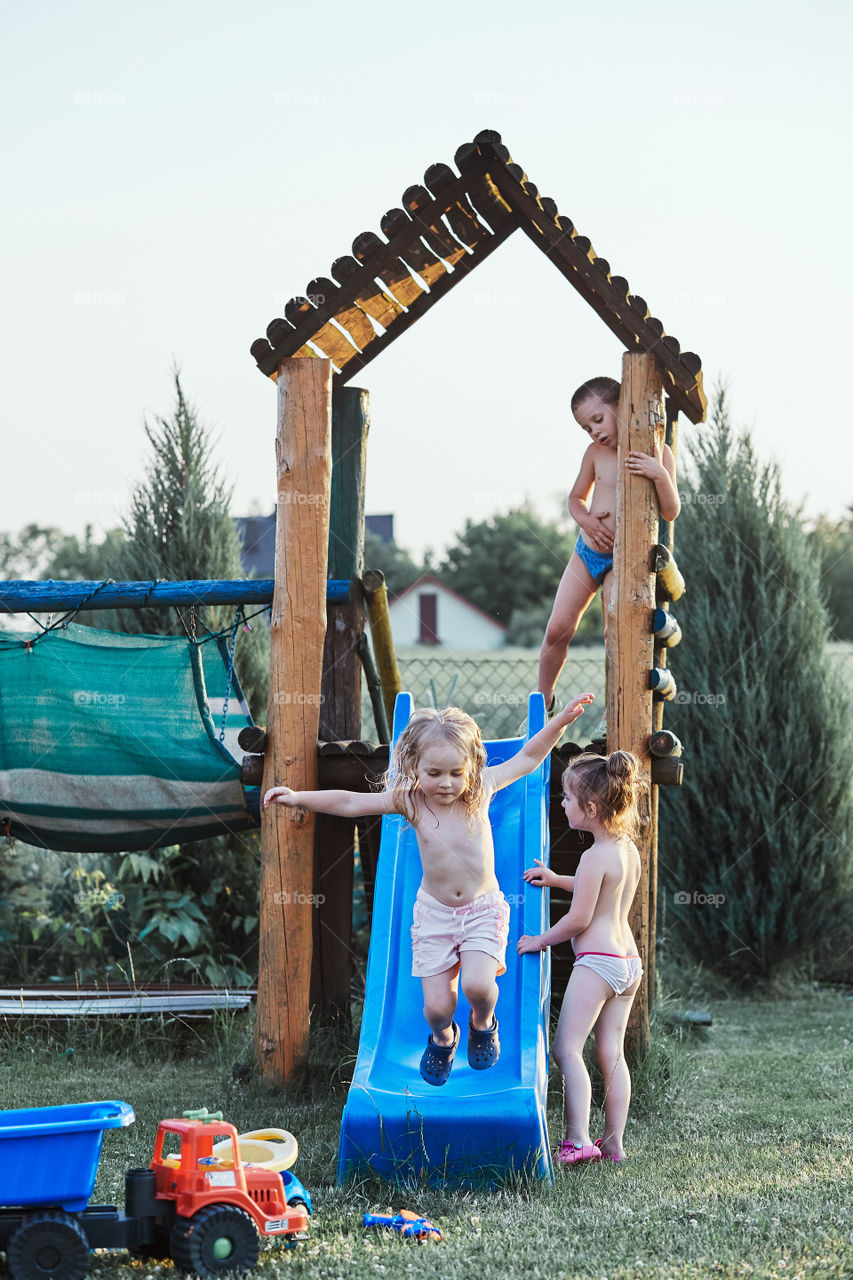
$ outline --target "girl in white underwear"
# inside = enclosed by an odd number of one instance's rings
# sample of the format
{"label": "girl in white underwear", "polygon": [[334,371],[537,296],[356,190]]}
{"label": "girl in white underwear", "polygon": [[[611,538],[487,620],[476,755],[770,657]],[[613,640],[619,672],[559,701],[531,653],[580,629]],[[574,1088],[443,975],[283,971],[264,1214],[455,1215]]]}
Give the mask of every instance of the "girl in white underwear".
{"label": "girl in white underwear", "polygon": [[[525,881],[539,887],[560,887],[573,894],[570,910],[557,924],[541,935],[520,937],[518,954],[538,951],[571,938],[576,956],[551,1051],[564,1076],[566,1131],[555,1158],[562,1165],[584,1164],[604,1158],[619,1162],[625,1159],[623,1140],[630,1099],[630,1076],[624,1056],[624,1037],[628,1018],[643,972],[627,917],[642,873],[639,854],[632,838],[638,820],[637,801],[645,785],[639,776],[636,756],[619,750],[606,757],[586,753],[572,759],[563,775],[564,811],[571,827],[593,833],[595,843],[583,853],[574,876],[558,876],[540,861],[524,872]],[[591,1031],[605,1083],[605,1133],[594,1143],[589,1133],[591,1088],[582,1050]]]}

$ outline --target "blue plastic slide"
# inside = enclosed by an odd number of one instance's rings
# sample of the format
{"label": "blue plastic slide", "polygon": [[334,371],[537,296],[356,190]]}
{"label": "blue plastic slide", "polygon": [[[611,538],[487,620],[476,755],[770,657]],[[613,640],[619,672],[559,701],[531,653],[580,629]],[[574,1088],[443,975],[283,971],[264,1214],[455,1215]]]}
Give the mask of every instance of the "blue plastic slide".
{"label": "blue plastic slide", "polygon": [[[498,979],[501,1058],[491,1069],[476,1072],[468,1065],[466,1050],[469,1007],[460,989],[456,1019],[462,1033],[449,1082],[439,1088],[423,1081],[418,1067],[427,1039],[420,980],[411,976],[411,925],[414,900],[422,874],[415,834],[400,815],[384,816],[377,872],[363,1016],[357,1061],[342,1120],[337,1180],[373,1173],[398,1183],[425,1180],[432,1185],[496,1185],[516,1171],[551,1180],[553,1175],[546,1125],[548,1054],[547,1023],[550,999],[550,951],[518,957],[515,944],[522,933],[535,934],[547,929],[547,892],[524,887],[523,870],[548,854],[548,794],[550,762],[547,758],[537,770],[494,795],[490,809],[496,853],[496,875],[511,907],[506,973]],[[521,739],[486,742],[489,764],[497,764],[519,751]],[[394,722],[395,742],[413,711],[411,694],[397,697]],[[544,701],[540,693],[529,699],[528,731],[531,735],[544,725]]]}

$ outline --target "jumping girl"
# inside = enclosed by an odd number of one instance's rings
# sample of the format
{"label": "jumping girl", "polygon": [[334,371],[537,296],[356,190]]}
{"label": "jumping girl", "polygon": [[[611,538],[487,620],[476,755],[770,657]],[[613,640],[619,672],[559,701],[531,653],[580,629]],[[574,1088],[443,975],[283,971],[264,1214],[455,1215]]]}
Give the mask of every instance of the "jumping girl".
{"label": "jumping girl", "polygon": [[498,1061],[500,1049],[495,1011],[498,995],[496,977],[504,973],[509,907],[496,879],[494,848],[487,808],[494,793],[534,770],[558,742],[565,728],[580,716],[594,695],[579,695],[507,761],[486,768],[486,753],[477,724],[459,708],[416,710],[394,748],[384,792],[366,794],[339,790],[296,792],[285,786],[274,787],[264,796],[264,808],[273,802],[339,816],[355,817],[393,813],[402,814],[415,830],[424,875],[414,905],[412,974],[422,979],[425,1016],[431,1032],[420,1065],[421,1076],[432,1085],[443,1085],[449,1076],[461,1033],[454,1020],[460,983],[471,1008],[467,1049],[468,1063],[476,1070],[488,1069]]}

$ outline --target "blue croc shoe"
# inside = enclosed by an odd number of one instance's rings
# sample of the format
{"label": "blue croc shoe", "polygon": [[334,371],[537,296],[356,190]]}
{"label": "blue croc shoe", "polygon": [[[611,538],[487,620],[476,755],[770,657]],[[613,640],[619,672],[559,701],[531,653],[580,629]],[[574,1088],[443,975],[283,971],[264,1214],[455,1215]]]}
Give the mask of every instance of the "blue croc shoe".
{"label": "blue croc shoe", "polygon": [[428,1038],[427,1045],[420,1062],[420,1072],[424,1080],[432,1085],[439,1086],[446,1083],[450,1074],[455,1054],[459,1044],[460,1032],[458,1025],[453,1021],[452,1026],[454,1038],[452,1043],[447,1046],[439,1045],[435,1043],[431,1034]]}
{"label": "blue croc shoe", "polygon": [[493,1016],[492,1024],[490,1028],[483,1030],[476,1029],[469,1017],[469,1033],[467,1054],[469,1065],[476,1070],[485,1070],[496,1064],[500,1056],[500,1044],[498,1034],[498,1020]]}

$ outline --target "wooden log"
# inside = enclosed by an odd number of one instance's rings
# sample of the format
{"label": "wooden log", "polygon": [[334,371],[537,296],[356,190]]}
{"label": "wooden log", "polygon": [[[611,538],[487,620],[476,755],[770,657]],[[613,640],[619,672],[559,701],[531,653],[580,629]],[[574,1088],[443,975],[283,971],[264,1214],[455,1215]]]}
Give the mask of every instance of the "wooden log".
{"label": "wooden log", "polygon": [[[312,332],[310,341],[340,369],[346,366],[352,358],[358,355],[358,349],[343,332],[330,322],[320,324],[319,317],[316,329]],[[296,326],[318,314],[317,310],[306,296],[292,299],[285,305],[285,317]]]}
{"label": "wooden log", "polygon": [[445,226],[435,208],[435,202],[429,191],[417,183],[403,193],[402,202],[414,220],[422,225],[421,234],[429,247],[453,267],[466,255],[467,249],[453,237]]}
{"label": "wooden log", "polygon": [[[333,320],[346,331],[354,345],[361,351],[376,337],[376,331],[368,318],[360,308],[351,303],[342,305],[334,310]],[[337,285],[327,277],[320,276],[309,282],[307,293],[313,298],[317,299],[315,306],[333,304],[340,292]]]}
{"label": "wooden log", "polygon": [[[404,307],[409,308],[424,292],[423,288],[416,282],[402,261],[398,257],[392,259],[388,265],[380,265],[375,273],[388,287],[395,299]],[[365,263],[369,260],[370,256],[386,246],[374,232],[364,232],[353,241],[353,254],[360,262]]]}
{"label": "wooden log", "polygon": [[378,285],[370,272],[364,269],[355,257],[344,255],[332,263],[331,274],[341,284],[354,283],[354,303],[370,317],[386,329],[396,317],[403,314],[403,309],[397,301]]}
{"label": "wooden log", "polygon": [[377,736],[380,743],[389,743],[391,737],[389,723],[383,698],[381,682],[376,664],[366,636],[362,635],[359,640],[358,651],[369,693]]}
{"label": "wooden log", "polygon": [[[408,238],[406,243],[399,251],[401,257],[430,288],[443,275],[447,274],[447,266],[416,236]],[[380,225],[383,232],[390,240],[405,231],[410,232],[416,230],[416,226],[403,209],[395,209],[387,212],[381,220]]]}
{"label": "wooden log", "polygon": [[360,583],[363,566],[364,527],[364,496],[367,442],[369,427],[369,392],[358,388],[338,387],[333,394],[331,507],[328,557],[329,573],[336,579],[351,579],[350,604],[332,609],[324,645],[322,694],[323,700],[320,715],[320,736],[326,740],[359,738],[361,731],[361,667],[357,650],[358,638],[364,630],[364,611]]}
{"label": "wooden log", "polygon": [[654,613],[653,630],[656,644],[669,648],[673,648],[679,644],[682,638],[682,633],[676,617],[663,608],[657,608]]}
{"label": "wooden log", "polygon": [[393,723],[394,706],[397,694],[402,692],[402,683],[393,640],[384,574],[378,570],[367,570],[362,579],[367,602],[372,642],[381,681],[388,722]]}
{"label": "wooden log", "polygon": [[240,747],[246,752],[263,754],[267,746],[267,736],[265,726],[251,725],[243,728],[238,732],[237,740]]}
{"label": "wooden log", "polygon": [[240,776],[241,785],[245,787],[260,787],[263,781],[264,765],[264,756],[260,754],[249,754],[242,757]]}
{"label": "wooden log", "polygon": [[682,743],[671,730],[660,729],[655,731],[650,737],[649,744],[649,749],[652,756],[661,758],[670,757],[679,757],[682,753]]}
{"label": "wooden log", "polygon": [[[370,402],[366,389],[339,387],[334,390],[332,406],[332,467],[328,565],[331,574],[352,579],[350,603],[331,608],[324,644],[322,690],[319,731],[323,739],[359,739],[361,732],[361,666],[357,648],[364,631],[364,606],[360,581],[363,570],[365,474]],[[314,887],[317,909],[314,913],[312,984],[311,1005],[323,1020],[348,1016],[352,970],[351,934],[355,822],[349,819],[318,815],[315,846]]]}
{"label": "wooden log", "polygon": [[[681,786],[683,782],[684,765],[683,761],[673,756],[663,758],[652,758],[650,774],[654,792],[660,786]],[[656,901],[656,892],[653,896],[650,891],[649,922],[649,930],[651,938],[652,900]],[[655,813],[655,832],[657,825],[657,817]],[[650,887],[651,885],[651,866],[650,868]]]}
{"label": "wooden log", "polygon": [[[652,830],[653,836],[650,852],[649,881],[649,960],[646,986],[650,1009],[655,989],[656,935],[658,900],[658,843],[659,785],[682,785],[684,768],[676,769],[675,776],[662,777],[656,766],[654,743],[661,745],[666,735],[678,745],[668,753],[677,760],[681,753],[681,746],[674,734],[667,734],[663,729],[664,701],[656,699],[653,711],[653,733],[649,744],[653,754],[652,767]],[[666,396],[666,411],[665,443],[669,446],[677,466],[678,446],[678,408],[672,396]],[[673,555],[673,522],[659,520],[658,541]],[[655,649],[655,665],[665,666],[668,658],[668,643],[656,636]],[[656,581],[656,596],[659,585]]]}
{"label": "wooden log", "polygon": [[659,601],[675,601],[681,598],[685,590],[685,583],[670,549],[663,544],[659,543],[652,548],[652,567],[658,578],[657,587],[657,597]]}
{"label": "wooden log", "polygon": [[[282,362],[278,375],[276,581],[271,624],[271,657],[267,728],[269,739],[263,779],[264,790],[281,782],[299,790],[316,788],[318,733],[326,610],[326,592],[331,476],[331,363],[293,358]],[[262,834],[258,1001],[256,1036],[258,1058],[265,1081],[279,1086],[301,1072],[307,1065],[313,917],[313,876],[314,816],[304,810],[274,806],[260,814]]]}
{"label": "wooden log", "polygon": [[[470,248],[474,247],[482,238],[490,233],[479,221],[474,210],[463,195],[447,211],[445,215],[447,222],[455,236]],[[441,163],[430,166],[424,176],[424,183],[434,196],[439,197],[457,182],[456,175],[448,165]]]}
{"label": "wooden log", "polygon": [[637,842],[642,864],[642,875],[629,919],[646,973],[634,1002],[628,1028],[626,1051],[635,1061],[649,1050],[648,998],[649,922],[649,879],[654,835],[648,742],[653,720],[653,705],[649,677],[655,655],[651,625],[654,608],[654,578],[650,566],[649,549],[658,537],[658,506],[654,486],[647,478],[630,473],[624,463],[630,449],[652,455],[663,442],[664,426],[662,377],[653,355],[626,353],[623,357],[622,378],[618,412],[616,522],[614,546],[614,581],[608,630],[608,750],[622,749],[634,752],[640,763],[640,772],[648,787],[640,805],[640,831]]}

